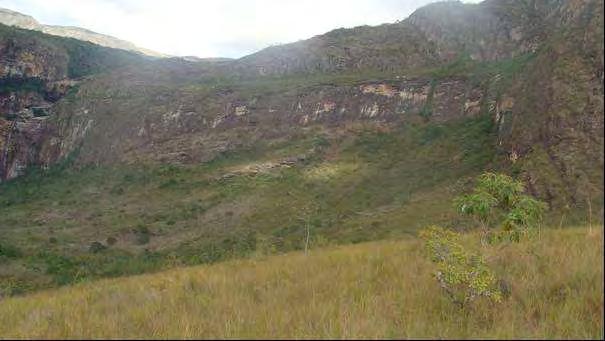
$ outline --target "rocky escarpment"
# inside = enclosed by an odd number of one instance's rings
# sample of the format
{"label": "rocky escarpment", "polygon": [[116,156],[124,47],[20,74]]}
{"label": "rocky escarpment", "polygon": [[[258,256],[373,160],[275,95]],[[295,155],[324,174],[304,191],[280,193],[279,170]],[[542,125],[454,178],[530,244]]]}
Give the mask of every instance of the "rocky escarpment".
{"label": "rocky escarpment", "polygon": [[83,78],[110,68],[115,69],[133,62],[140,58],[127,52],[105,50],[93,44],[49,36],[31,31],[23,30],[0,25],[0,123],[2,134],[0,134],[0,180],[13,178],[21,174],[28,166],[39,165],[41,145],[50,138],[47,122],[53,111],[52,106],[76,87]]}
{"label": "rocky escarpment", "polygon": [[[353,122],[392,124],[419,122],[434,124],[476,115],[489,115],[496,124],[502,166],[524,177],[533,192],[559,205],[574,204],[595,198],[602,201],[603,167],[603,1],[489,1],[475,5],[452,2],[434,4],[421,9],[404,21],[380,26],[338,30],[300,42],[266,49],[238,60],[195,63],[180,59],[131,63],[104,50],[86,54],[71,54],[66,72],[71,80],[84,71],[107,70],[80,83],[76,92],[54,103],[43,134],[33,151],[12,153],[29,157],[19,157],[18,168],[5,158],[5,169],[21,169],[28,164],[46,166],[79,150],[78,163],[147,162],[195,162],[209,160],[219,153],[271,139],[284,139],[304,129],[341,127]],[[59,58],[47,69],[21,67],[24,71],[42,75],[62,74],[66,64]],[[53,54],[35,52],[33,57],[19,57],[22,66],[28,60],[41,60]],[[32,100],[47,100],[31,95]]]}
{"label": "rocky escarpment", "polygon": [[[66,156],[77,146],[81,147],[79,161],[111,163],[117,161],[196,162],[209,160],[219,153],[263,141],[291,136],[302,129],[317,126],[326,128],[343,126],[355,122],[380,122],[390,124],[398,122],[441,122],[479,115],[482,107],[488,106],[488,90],[461,78],[446,79],[436,82],[423,78],[350,84],[316,85],[300,88],[281,88],[279,96],[257,89],[261,84],[252,84],[245,88],[197,86],[179,89],[171,93],[160,87],[138,88],[126,88],[121,92],[112,92],[104,85],[117,81],[109,76],[81,86],[71,103],[61,103],[56,108],[58,114],[53,122],[61,144],[48,145],[48,150],[56,150],[48,155]],[[501,104],[492,104],[491,108],[503,110]]]}

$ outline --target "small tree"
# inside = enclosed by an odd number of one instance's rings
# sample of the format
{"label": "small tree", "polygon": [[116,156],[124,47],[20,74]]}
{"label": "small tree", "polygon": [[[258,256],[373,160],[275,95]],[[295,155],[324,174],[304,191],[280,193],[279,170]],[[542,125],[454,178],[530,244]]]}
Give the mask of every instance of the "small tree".
{"label": "small tree", "polygon": [[435,226],[431,226],[423,230],[420,235],[425,241],[431,260],[437,264],[437,269],[435,276],[441,287],[455,304],[462,308],[481,296],[493,302],[500,302],[502,298],[495,276],[482,257],[478,254],[467,251],[462,244],[458,233]]}
{"label": "small tree", "polygon": [[[519,241],[522,235],[527,233],[541,221],[543,213],[546,208],[546,204],[525,194],[525,187],[522,182],[505,175],[488,172],[479,176],[474,189],[472,193],[459,196],[454,201],[457,211],[462,214],[471,216],[480,224],[482,231],[482,244],[489,236],[491,240],[509,239],[515,241]],[[500,225],[502,229],[497,233],[489,235],[489,227]]]}

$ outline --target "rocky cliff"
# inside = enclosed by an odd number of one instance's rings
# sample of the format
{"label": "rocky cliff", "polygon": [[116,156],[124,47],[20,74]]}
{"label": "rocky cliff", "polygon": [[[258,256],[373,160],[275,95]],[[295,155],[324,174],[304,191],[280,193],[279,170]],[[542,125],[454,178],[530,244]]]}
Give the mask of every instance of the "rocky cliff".
{"label": "rocky cliff", "polygon": [[0,179],[9,179],[20,175],[30,165],[39,165],[41,158],[39,153],[42,143],[50,139],[47,123],[53,112],[53,105],[89,76],[111,69],[114,70],[137,61],[142,58],[126,51],[106,49],[90,43],[50,36],[40,33],[0,25],[0,123],[3,133],[0,137]]}
{"label": "rocky cliff", "polygon": [[[57,53],[57,44],[44,43],[49,37],[38,34],[34,45],[27,43],[29,32],[4,28],[0,42],[2,79],[5,84],[19,80],[19,99],[5,88],[2,103],[0,174],[3,179],[15,177],[31,165],[46,167],[78,150],[77,162],[83,164],[126,162],[206,162],[222,152],[264,141],[287,138],[298,131],[315,126],[338,128],[355,121],[391,125],[411,123],[432,124],[488,114],[496,125],[502,167],[525,177],[532,190],[557,205],[575,204],[595,198],[602,202],[603,172],[603,1],[489,1],[474,5],[451,2],[431,4],[398,23],[338,30],[300,42],[269,48],[241,59],[196,63],[183,59],[153,61],[117,54],[116,50],[67,48],[68,53]],[[26,108],[32,115],[19,114],[17,121],[6,118]],[[37,90],[25,90],[24,84],[39,84]],[[44,107],[44,115],[34,115],[34,109]]]}

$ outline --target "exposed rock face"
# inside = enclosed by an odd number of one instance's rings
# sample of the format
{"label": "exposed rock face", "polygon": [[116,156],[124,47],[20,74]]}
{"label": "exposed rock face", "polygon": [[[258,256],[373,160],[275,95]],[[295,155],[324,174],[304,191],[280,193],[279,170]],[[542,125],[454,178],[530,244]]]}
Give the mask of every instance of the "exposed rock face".
{"label": "exposed rock face", "polygon": [[73,38],[93,43],[107,47],[131,51],[154,57],[168,57],[167,55],[150,50],[138,47],[130,42],[113,37],[77,27],[44,25],[37,22],[34,18],[11,10],[0,8],[0,24],[38,31],[57,36]]}
{"label": "exposed rock face", "polygon": [[[122,66],[140,57],[121,51],[107,53],[97,46],[89,43],[70,41],[41,34],[0,25],[0,121],[2,135],[0,139],[0,181],[18,176],[29,166],[37,166],[44,165],[43,161],[52,162],[57,158],[43,156],[40,149],[43,144],[55,141],[47,127],[47,121],[53,114],[52,106],[79,83],[75,78],[89,75],[103,70]],[[16,17],[15,22],[22,24],[29,22],[27,17]]]}
{"label": "exposed rock face", "polygon": [[27,167],[36,166],[46,166],[39,163],[40,159],[40,152],[42,145],[48,137],[46,122],[48,121],[46,117],[34,117],[27,119],[17,119],[9,121],[0,118],[0,133],[3,137],[0,141],[0,179],[11,179],[23,174]]}
{"label": "exposed rock face", "polygon": [[[588,192],[603,196],[603,1],[488,1],[475,5],[451,2],[434,4],[419,10],[408,19],[394,24],[338,30],[300,42],[266,49],[235,61],[190,62],[186,58],[155,61],[106,59],[113,54],[103,50],[104,58],[97,60],[105,72],[88,67],[83,74],[95,75],[81,82],[70,98],[57,100],[69,89],[75,76],[70,74],[75,54],[61,54],[61,48],[39,44],[23,45],[22,40],[6,38],[0,45],[0,50],[13,57],[0,59],[0,75],[4,79],[42,79],[44,92],[0,93],[0,109],[18,114],[20,125],[4,118],[0,150],[5,150],[1,173],[4,179],[16,176],[27,164],[47,166],[79,149],[78,163],[141,162],[195,162],[209,160],[218,153],[264,140],[283,138],[314,125],[330,128],[361,121],[390,123],[421,122],[438,123],[484,114],[491,115],[497,126],[498,143],[510,167],[524,176],[534,192],[552,201],[577,202]],[[51,105],[49,118],[36,117],[22,111],[44,105]],[[354,81],[338,80],[337,75],[357,75]],[[327,80],[307,81],[318,75],[326,75]],[[54,97],[49,95],[54,85],[59,89]],[[434,70],[450,70],[445,75]],[[30,149],[25,141],[34,141]]]}
{"label": "exposed rock face", "polygon": [[[60,103],[54,108],[58,113],[53,122],[61,143],[47,149],[55,149],[54,155],[66,156],[77,146],[81,146],[80,162],[150,161],[196,162],[210,159],[220,152],[240,146],[250,145],[260,140],[285,137],[307,126],[320,124],[326,127],[337,126],[356,121],[411,122],[422,119],[418,114],[427,104],[430,92],[432,94],[430,120],[440,122],[479,114],[464,104],[470,101],[480,101],[485,89],[475,88],[465,79],[450,79],[434,84],[428,79],[367,83],[356,85],[327,85],[298,89],[285,89],[277,96],[261,93],[246,94],[226,89],[212,89],[207,92],[190,92],[186,89],[178,90],[169,97],[150,93],[151,89],[127,88],[127,96],[106,91],[107,85],[118,81],[113,74],[82,85],[71,103]],[[147,100],[150,95],[157,100]],[[128,110],[127,116],[120,113]],[[137,105],[145,101],[145,105]]]}
{"label": "exposed rock face", "polygon": [[27,29],[37,29],[40,25],[33,17],[26,15],[17,12],[2,8],[0,8],[0,23],[10,26],[15,26]]}

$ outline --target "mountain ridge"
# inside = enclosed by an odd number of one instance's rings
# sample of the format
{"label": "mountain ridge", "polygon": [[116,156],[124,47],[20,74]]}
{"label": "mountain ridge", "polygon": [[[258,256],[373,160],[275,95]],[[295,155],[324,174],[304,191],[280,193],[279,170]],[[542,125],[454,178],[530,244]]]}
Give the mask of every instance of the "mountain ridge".
{"label": "mountain ridge", "polygon": [[163,58],[170,56],[165,54],[139,47],[132,43],[121,39],[89,30],[84,28],[73,26],[49,25],[41,24],[33,17],[8,9],[0,8],[0,23],[21,28],[34,30],[53,35],[72,38],[91,42],[103,46],[137,52],[147,56]]}

